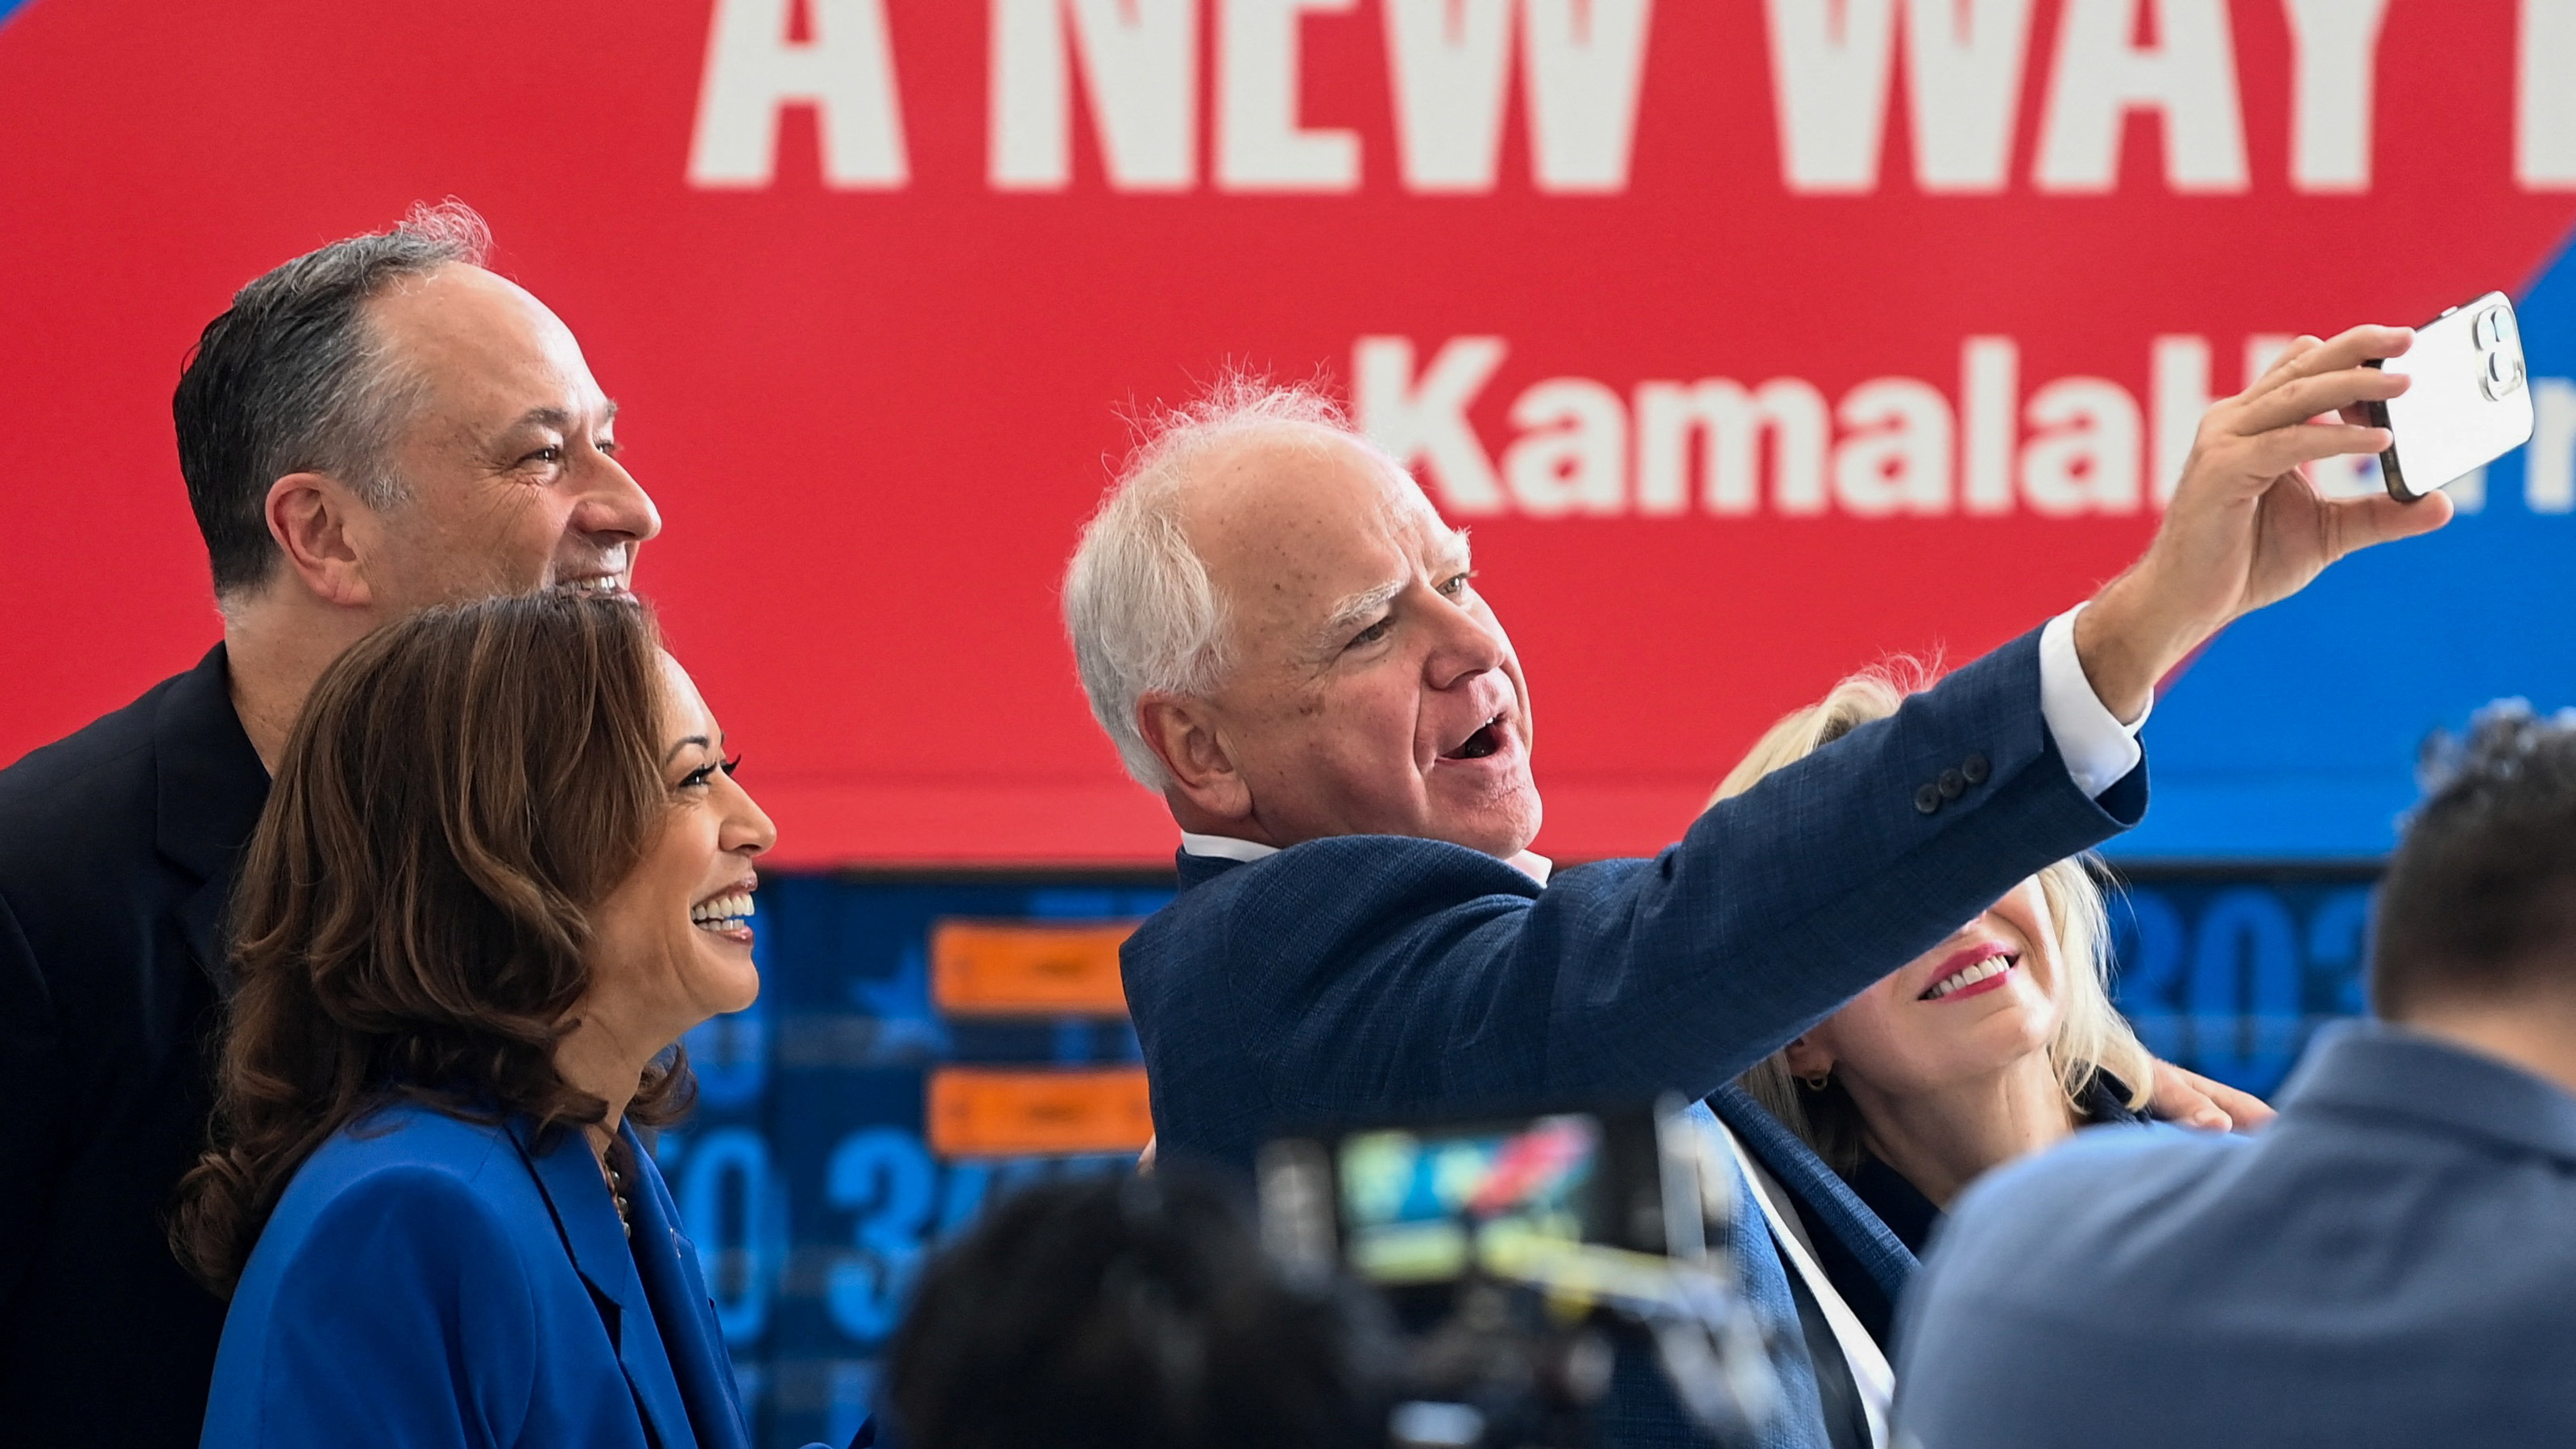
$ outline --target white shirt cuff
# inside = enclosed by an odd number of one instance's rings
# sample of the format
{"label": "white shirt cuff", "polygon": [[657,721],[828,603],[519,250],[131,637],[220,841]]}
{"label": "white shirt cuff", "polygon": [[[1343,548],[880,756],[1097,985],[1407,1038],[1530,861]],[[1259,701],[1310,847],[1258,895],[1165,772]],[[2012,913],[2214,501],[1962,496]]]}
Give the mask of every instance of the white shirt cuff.
{"label": "white shirt cuff", "polygon": [[2074,642],[2074,621],[2085,605],[2079,605],[2047,622],[2039,642],[2042,716],[2074,783],[2086,796],[2097,798],[2136,767],[2143,754],[2136,735],[2152,711],[2152,702],[2137,720],[2123,725],[2100,700],[2085,675]]}

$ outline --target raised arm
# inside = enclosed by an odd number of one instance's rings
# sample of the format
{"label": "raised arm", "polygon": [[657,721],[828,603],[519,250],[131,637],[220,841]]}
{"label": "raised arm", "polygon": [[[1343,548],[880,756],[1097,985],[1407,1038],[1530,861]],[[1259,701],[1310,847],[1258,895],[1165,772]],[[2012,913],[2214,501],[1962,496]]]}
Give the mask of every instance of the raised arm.
{"label": "raised arm", "polygon": [[1542,953],[1558,952],[1547,1075],[1554,1092],[1674,1090],[1700,1096],[1787,1042],[1866,986],[1933,945],[2028,876],[2135,823],[2146,805],[2143,767],[2092,799],[2071,779],[2039,709],[2037,639],[2028,636],[1960,670],[1937,687],[1704,813],[1680,842],[1644,865],[1621,863],[1572,871],[1536,901],[1514,970],[1538,970]]}
{"label": "raised arm", "polygon": [[[2134,823],[2145,807],[2143,768],[2111,784],[2075,782],[2043,706],[2037,634],[1981,659],[1921,697],[1710,812],[1653,862],[1617,862],[1564,873],[1543,895],[1496,864],[1424,843],[1395,858],[1382,843],[1310,870],[1283,873],[1259,909],[1238,914],[1229,947],[1248,1031],[1271,1064],[1280,1112],[1323,1111],[1357,1093],[1379,1106],[1714,1088],[1985,907],[2017,881]],[[2140,719],[2158,681],[2227,622],[2296,591],[2336,558],[2369,544],[2438,528],[2450,515],[2447,501],[2326,500],[2298,469],[2311,460],[2384,448],[2386,432],[2354,422],[2360,404],[2397,395],[2406,379],[2361,364],[2405,351],[2408,331],[2365,326],[2323,343],[2306,338],[2251,389],[2212,408],[2155,541],[2072,622],[2073,653],[2095,700],[2120,722]],[[1338,943],[1321,957],[1269,948],[1270,938],[1311,941],[1319,932]]]}
{"label": "raised arm", "polygon": [[1566,869],[1545,889],[1505,864],[1452,845],[1362,837],[1312,842],[1238,883],[1221,952],[1243,1020],[1229,1030],[1262,1058],[1281,1120],[1680,1091],[1704,1095],[1951,930],[2039,867],[2085,849],[2135,819],[2145,800],[2142,770],[2094,801],[2071,781],[2040,717],[2036,635],[1971,664],[1903,708],[1705,813],[1679,843],[1653,858]]}
{"label": "raised arm", "polygon": [[[2363,364],[2403,354],[2412,343],[2412,329],[2362,325],[2326,341],[2303,336],[2246,392],[2216,404],[2204,417],[2183,475],[2152,545],[2136,563],[2104,588],[2077,621],[2075,644],[2087,675],[2103,702],[2121,719],[2134,720],[2147,708],[2155,685],[2227,623],[2297,592],[2331,563],[2362,547],[2437,530],[2453,516],[2449,497],[2437,493],[2407,504],[2385,495],[2328,500],[2299,469],[2330,456],[2378,452],[2389,445],[2388,430],[2362,424],[2361,406],[2403,393],[2410,379]],[[2342,422],[2310,422],[2330,414]]]}

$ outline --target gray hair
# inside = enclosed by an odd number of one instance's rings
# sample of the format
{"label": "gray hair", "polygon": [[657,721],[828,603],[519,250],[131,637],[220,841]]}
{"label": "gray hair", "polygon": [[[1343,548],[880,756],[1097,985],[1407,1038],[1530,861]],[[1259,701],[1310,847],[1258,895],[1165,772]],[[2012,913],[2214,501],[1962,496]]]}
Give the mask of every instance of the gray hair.
{"label": "gray hair", "polygon": [[255,587],[269,577],[278,555],[265,518],[266,497],[276,479],[298,472],[320,472],[346,483],[373,508],[389,507],[405,496],[385,457],[421,381],[397,365],[365,317],[366,304],[399,278],[421,275],[450,264],[482,265],[490,252],[489,230],[475,211],[452,199],[439,205],[418,205],[393,229],[338,241],[285,263],[242,287],[226,311],[207,325],[174,393],[173,412],[181,470],[209,557],[218,597]]}
{"label": "gray hair", "polygon": [[[1188,403],[1142,420],[1139,441],[1084,530],[1064,580],[1064,613],[1076,663],[1092,712],[1117,749],[1129,775],[1147,788],[1161,792],[1172,781],[1138,725],[1137,706],[1146,693],[1204,695],[1219,685],[1232,665],[1226,606],[1181,525],[1182,499],[1198,465],[1216,448],[1261,432],[1349,442],[1384,460],[1383,452],[1353,429],[1341,404],[1313,386],[1275,384],[1257,377],[1232,375]],[[1402,467],[1386,458],[1388,469],[1402,477]]]}

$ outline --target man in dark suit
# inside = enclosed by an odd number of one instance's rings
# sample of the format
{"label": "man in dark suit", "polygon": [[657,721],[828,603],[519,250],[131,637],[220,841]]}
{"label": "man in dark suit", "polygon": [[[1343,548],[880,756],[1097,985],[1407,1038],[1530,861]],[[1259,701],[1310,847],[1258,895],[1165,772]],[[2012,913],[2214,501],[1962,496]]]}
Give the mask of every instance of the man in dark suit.
{"label": "man in dark suit", "polygon": [[[1140,449],[1085,534],[1066,581],[1067,623],[1091,705],[1135,778],[1164,796],[1182,833],[1181,895],[1126,943],[1125,983],[1148,1066],[1161,1153],[1248,1170],[1263,1138],[1285,1128],[1714,1090],[2044,867],[2139,819],[2146,788],[2134,734],[2159,679],[2228,620],[2296,590],[2344,551],[2441,525],[2448,502],[2327,501],[2295,470],[2304,461],[2385,447],[2384,431],[2306,421],[2403,386],[2363,361],[2405,349],[2402,329],[2363,328],[2296,349],[2248,393],[2212,408],[2152,548],[2088,605],[1962,669],[1937,688],[1707,813],[1660,856],[1555,871],[1528,852],[1541,816],[1529,769],[1530,694],[1507,636],[1472,582],[1464,535],[1443,524],[1409,476],[1306,393],[1238,388],[1183,414]],[[1834,1300],[1820,1305],[1882,1436],[1886,1367]],[[1859,1431],[1816,1412],[1778,1442],[1845,1444]],[[2175,1080],[2160,1105],[2169,1117],[2209,1111]]]}
{"label": "man in dark suit", "polygon": [[487,244],[479,218],[455,205],[418,210],[401,228],[324,247],[251,282],[207,329],[173,399],[182,472],[208,550],[225,636],[195,667],[0,773],[0,1380],[0,1437],[12,1444],[196,1445],[224,1304],[185,1277],[166,1244],[162,1217],[174,1185],[203,1146],[211,1087],[210,1035],[227,982],[220,924],[234,869],[305,694],[339,651],[381,621],[438,601],[551,586],[624,590],[638,544],[659,530],[652,503],[614,458],[612,413],[567,329],[530,295],[480,266]]}
{"label": "man in dark suit", "polygon": [[1965,1195],[1904,1314],[1901,1419],[1925,1449],[2017,1449],[2035,1446],[2492,1446],[2576,1443],[2576,997],[2576,717],[2541,723],[2519,706],[2488,713],[2412,823],[2380,889],[2369,972],[2376,1019],[2322,1031],[2283,1093],[2279,1121],[2254,1140],[2105,1132],[2002,1173]]}

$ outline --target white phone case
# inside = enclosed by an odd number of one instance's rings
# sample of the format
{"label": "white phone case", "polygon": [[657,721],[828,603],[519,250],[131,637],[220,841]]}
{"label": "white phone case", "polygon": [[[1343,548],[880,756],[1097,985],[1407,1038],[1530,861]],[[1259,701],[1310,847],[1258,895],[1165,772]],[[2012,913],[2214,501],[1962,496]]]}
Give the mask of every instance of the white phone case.
{"label": "white phone case", "polygon": [[2392,432],[2392,446],[2380,456],[2388,492],[2409,502],[2465,476],[2528,441],[2534,430],[2534,412],[2527,384],[2518,323],[2508,297],[2494,291],[2445,312],[2418,330],[2410,351],[2379,365],[2415,379],[2405,394],[2374,407],[2377,419]]}

